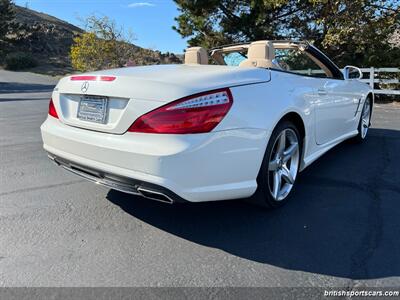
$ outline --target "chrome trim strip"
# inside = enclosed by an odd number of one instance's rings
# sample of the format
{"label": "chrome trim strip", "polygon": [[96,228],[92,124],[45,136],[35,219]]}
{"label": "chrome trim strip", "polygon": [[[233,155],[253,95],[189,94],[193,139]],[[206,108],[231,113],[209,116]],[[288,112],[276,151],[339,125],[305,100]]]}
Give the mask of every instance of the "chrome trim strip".
{"label": "chrome trim strip", "polygon": [[137,189],[131,186],[121,184],[121,183],[105,179],[105,178],[101,179],[94,176],[90,176],[90,175],[83,172],[81,172],[77,171],[79,170],[73,169],[64,165],[59,165],[66,170],[75,174],[81,177],[97,184],[105,186],[110,188],[116,190],[130,194],[136,195],[143,196],[141,193],[137,192]]}

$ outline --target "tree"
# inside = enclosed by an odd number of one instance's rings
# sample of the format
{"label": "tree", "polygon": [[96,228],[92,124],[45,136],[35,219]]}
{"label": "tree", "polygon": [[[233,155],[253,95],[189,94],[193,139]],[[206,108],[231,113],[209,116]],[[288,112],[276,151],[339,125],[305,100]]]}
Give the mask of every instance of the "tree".
{"label": "tree", "polygon": [[71,48],[70,53],[72,64],[75,69],[81,71],[89,71],[127,66],[172,63],[181,63],[181,58],[173,54],[167,53],[164,54],[160,52],[135,46],[130,42],[134,39],[132,31],[125,32],[122,27],[118,27],[115,22],[107,17],[97,17],[93,15],[84,20],[85,33],[79,35],[74,38],[74,43]]}
{"label": "tree", "polygon": [[184,37],[189,38],[188,45],[199,45],[209,48],[224,44],[263,39],[282,39],[289,38],[309,40],[324,51],[340,65],[351,64],[357,64],[361,66],[377,65],[382,66],[400,64],[400,48],[388,42],[390,36],[399,28],[400,16],[399,1],[387,0],[287,0],[174,0],[178,6],[180,14],[176,19],[178,25],[173,28]]}
{"label": "tree", "polygon": [[89,17],[85,20],[85,28],[86,32],[74,38],[74,43],[71,48],[71,59],[73,67],[80,71],[95,70],[118,67],[122,67],[133,55],[137,48],[130,43],[133,34],[125,35],[123,28],[118,28],[114,20],[111,20],[107,17],[97,17],[93,15]]}
{"label": "tree", "polygon": [[3,42],[6,38],[6,34],[10,31],[12,23],[15,17],[14,6],[13,2],[9,0],[0,0],[0,41],[3,40]]}
{"label": "tree", "polygon": [[313,32],[317,46],[321,47],[336,61],[342,66],[349,64],[356,64],[364,67],[375,66],[396,66],[400,64],[400,48],[390,44],[390,38],[400,26],[400,10],[398,1],[357,0],[325,1],[320,0],[315,5],[315,17],[311,20],[319,25]]}

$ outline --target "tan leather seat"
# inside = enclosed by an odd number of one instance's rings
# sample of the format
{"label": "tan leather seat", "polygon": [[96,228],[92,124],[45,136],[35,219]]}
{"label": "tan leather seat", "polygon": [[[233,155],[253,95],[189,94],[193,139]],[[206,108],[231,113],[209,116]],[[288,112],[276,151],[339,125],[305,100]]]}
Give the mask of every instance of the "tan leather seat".
{"label": "tan leather seat", "polygon": [[248,49],[247,59],[243,61],[238,65],[241,67],[254,67],[267,68],[276,67],[273,61],[275,57],[275,50],[273,46],[272,42],[266,41],[257,41],[251,43]]}
{"label": "tan leather seat", "polygon": [[208,54],[206,50],[204,48],[200,47],[190,47],[192,48],[188,48],[185,53],[185,64],[198,64],[207,65],[208,63]]}

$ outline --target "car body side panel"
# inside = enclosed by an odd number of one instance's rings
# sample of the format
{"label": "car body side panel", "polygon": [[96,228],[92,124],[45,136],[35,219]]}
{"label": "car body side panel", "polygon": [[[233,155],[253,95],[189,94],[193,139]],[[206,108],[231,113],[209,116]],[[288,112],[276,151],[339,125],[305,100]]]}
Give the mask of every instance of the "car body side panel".
{"label": "car body side panel", "polygon": [[[271,82],[233,88],[232,92],[236,100],[228,115],[218,127],[219,129],[240,127],[247,128],[260,128],[272,132],[276,125],[287,113],[295,112],[302,118],[305,129],[305,136],[303,148],[303,157],[301,170],[307,166],[324,153],[342,141],[357,134],[357,128],[362,106],[370,90],[369,86],[356,80],[344,80],[328,79],[304,76],[285,72],[271,70]],[[329,129],[331,137],[319,146],[316,140],[317,131],[324,125],[324,121],[317,118],[317,108],[322,105],[331,107],[325,112],[332,117]],[[322,95],[317,92],[322,87],[327,88],[327,95]]]}
{"label": "car body side panel", "polygon": [[[295,112],[303,119],[305,130],[304,151],[303,156],[309,156],[315,149],[315,141],[314,128],[315,124],[314,111],[314,104],[318,99],[316,92],[321,83],[319,78],[300,76],[284,72],[278,72],[271,71],[271,82],[254,85],[250,85],[233,88],[231,89],[234,99],[234,104],[229,113],[217,128],[219,129],[239,127],[242,128],[257,128],[266,130],[270,132],[274,129],[277,124],[286,114]],[[268,140],[265,140],[265,149],[267,144]],[[260,167],[262,156],[259,162]]]}
{"label": "car body side panel", "polygon": [[[323,88],[317,92],[320,97],[316,103],[315,112],[316,124],[315,131],[317,144],[322,145],[330,142],[338,137],[346,134],[351,131],[353,131],[358,120],[356,113],[358,108],[368,92],[368,86],[365,84],[360,85],[360,82],[353,80],[346,80],[326,79],[325,78]],[[324,95],[320,95],[322,91]]]}

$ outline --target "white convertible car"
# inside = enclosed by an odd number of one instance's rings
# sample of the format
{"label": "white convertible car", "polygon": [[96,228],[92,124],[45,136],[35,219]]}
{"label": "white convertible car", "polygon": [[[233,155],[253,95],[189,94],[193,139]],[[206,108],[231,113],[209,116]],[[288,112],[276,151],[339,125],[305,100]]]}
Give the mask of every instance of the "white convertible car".
{"label": "white convertible car", "polygon": [[49,107],[49,116],[41,127],[44,148],[55,163],[80,176],[113,189],[168,203],[185,201],[196,202],[246,198],[268,207],[279,207],[290,198],[298,173],[335,145],[351,137],[361,142],[366,138],[372,112],[373,96],[370,87],[358,80],[362,74],[358,68],[349,66],[342,71],[318,49],[306,42],[290,41],[257,41],[248,44],[232,45],[207,51],[201,47],[188,48],[185,54],[185,63],[181,65],[163,65],[123,68],[70,76],[61,79],[54,90]]}

